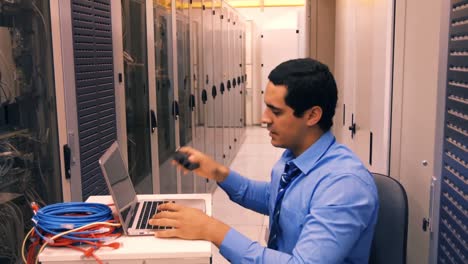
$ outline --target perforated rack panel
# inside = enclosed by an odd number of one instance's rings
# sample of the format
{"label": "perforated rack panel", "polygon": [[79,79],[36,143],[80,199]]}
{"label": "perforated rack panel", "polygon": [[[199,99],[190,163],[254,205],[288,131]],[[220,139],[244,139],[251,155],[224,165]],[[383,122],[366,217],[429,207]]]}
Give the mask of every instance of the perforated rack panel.
{"label": "perforated rack panel", "polygon": [[71,5],[74,56],[75,66],[76,90],[78,121],[78,127],[81,167],[82,195],[84,200],[93,195],[108,194],[108,190],[97,160],[117,138],[114,81],[111,12],[111,0],[72,0]]}
{"label": "perforated rack panel", "polygon": [[447,83],[443,151],[443,163],[442,170],[439,220],[438,263],[468,263],[467,227],[468,223],[468,208],[467,204],[468,196],[467,179],[468,157],[467,151],[468,119],[468,1],[456,1],[452,0],[450,20]]}

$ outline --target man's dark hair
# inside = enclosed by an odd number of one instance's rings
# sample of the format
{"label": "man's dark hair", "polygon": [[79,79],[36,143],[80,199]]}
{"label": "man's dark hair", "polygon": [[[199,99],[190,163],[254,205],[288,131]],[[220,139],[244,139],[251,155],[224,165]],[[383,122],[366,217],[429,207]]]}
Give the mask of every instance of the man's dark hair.
{"label": "man's dark hair", "polygon": [[302,117],[305,111],[314,106],[320,106],[323,112],[321,119],[318,123],[321,129],[325,132],[329,130],[333,123],[333,119],[337,102],[337,87],[333,76],[327,66],[315,60],[308,58],[296,59],[287,61],[280,64],[270,72],[268,79],[275,85],[285,85],[287,89],[287,93],[285,97],[285,103],[294,110],[295,117]]}

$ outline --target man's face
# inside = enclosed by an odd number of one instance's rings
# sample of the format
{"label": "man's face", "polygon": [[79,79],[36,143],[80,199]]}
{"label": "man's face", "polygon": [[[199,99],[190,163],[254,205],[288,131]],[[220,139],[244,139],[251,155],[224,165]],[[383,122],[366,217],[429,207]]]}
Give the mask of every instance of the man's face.
{"label": "man's face", "polygon": [[300,148],[305,134],[307,130],[306,119],[305,117],[297,117],[293,115],[294,110],[285,103],[285,97],[287,93],[287,89],[286,86],[282,85],[275,86],[272,82],[268,82],[264,98],[264,101],[267,107],[262,116],[262,123],[266,123],[267,127],[270,132],[271,144],[276,147],[285,148],[289,149],[293,151]]}

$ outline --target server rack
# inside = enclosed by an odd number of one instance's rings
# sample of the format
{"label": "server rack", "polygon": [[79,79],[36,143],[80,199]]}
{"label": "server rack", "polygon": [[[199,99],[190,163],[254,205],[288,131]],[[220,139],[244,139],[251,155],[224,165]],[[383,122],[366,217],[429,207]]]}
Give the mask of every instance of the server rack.
{"label": "server rack", "polygon": [[222,95],[223,115],[222,119],[223,121],[223,142],[224,147],[223,153],[226,155],[225,160],[226,165],[231,163],[233,157],[232,138],[230,125],[231,97],[231,90],[227,83],[228,76],[230,75],[230,58],[229,41],[230,41],[228,32],[229,26],[228,21],[229,17],[228,8],[227,4],[223,0],[222,5],[220,20],[221,18],[221,31],[222,37],[221,41],[222,49],[222,79],[221,88],[223,91]]}
{"label": "server rack", "polygon": [[[66,170],[70,172],[71,200],[82,200],[91,195],[108,193],[96,160],[115,139],[120,143],[123,154],[128,163],[128,170],[138,193],[175,193],[213,190],[214,183],[192,175],[182,177],[171,164],[173,152],[180,146],[189,145],[201,150],[225,165],[229,165],[238,147],[240,94],[242,93],[239,62],[241,40],[235,37],[241,29],[235,26],[234,20],[239,20],[233,9],[221,1],[192,1],[188,0],[154,1],[123,0],[118,2],[69,0],[59,2],[62,47],[75,47],[75,53],[64,53],[64,83],[70,83],[66,90],[67,144],[70,153]],[[90,62],[96,64],[83,70],[79,68]],[[86,51],[83,47],[93,48]]]}
{"label": "server rack", "polygon": [[239,25],[239,17],[237,13],[233,10],[233,19],[232,23],[233,25],[232,29],[233,43],[233,53],[234,55],[233,62],[232,85],[235,91],[234,94],[234,118],[233,122],[234,134],[235,149],[238,150],[242,136],[242,131],[240,128],[241,119],[240,121],[241,113],[241,103],[242,89],[240,83],[239,85],[240,77],[240,41],[239,32],[240,34]]}
{"label": "server rack", "polygon": [[178,189],[177,172],[174,166],[171,165],[171,157],[176,149],[178,139],[177,134],[176,120],[178,117],[178,108],[175,97],[175,80],[174,76],[173,35],[173,15],[174,17],[172,1],[167,4],[159,1],[153,1],[154,21],[154,29],[155,71],[156,85],[157,117],[158,145],[160,184],[160,193],[177,193]]}
{"label": "server rack", "polygon": [[0,11],[0,159],[0,193],[17,193],[46,202],[60,201],[63,195],[62,191],[58,140],[58,125],[56,107],[56,96],[52,48],[51,9],[48,1],[33,2],[4,2]]}
{"label": "server rack", "polygon": [[[190,81],[192,73],[191,72],[190,56],[191,52],[190,45],[190,16],[189,9],[190,5],[189,0],[178,0],[176,3],[176,34],[177,56],[178,92],[179,130],[179,146],[193,146],[192,115],[192,110],[191,101],[193,101],[192,96],[192,82]],[[180,188],[179,192],[186,193],[193,193],[194,189],[194,176],[191,172],[188,174],[183,176],[179,175],[180,179]]]}
{"label": "server rack", "polygon": [[238,133],[239,147],[242,142],[244,134],[244,113],[245,109],[244,102],[245,93],[244,89],[244,85],[242,81],[243,69],[243,59],[244,55],[243,44],[243,23],[239,15],[237,19],[237,36],[238,49],[236,65],[238,69],[236,76],[237,85],[239,86],[238,100],[238,107],[239,105],[238,114],[238,126],[237,124]]}
{"label": "server rack", "polygon": [[229,42],[228,50],[229,54],[229,72],[227,78],[227,85],[230,95],[230,106],[229,121],[230,139],[230,143],[232,144],[232,148],[236,153],[237,149],[237,143],[235,125],[235,113],[236,109],[235,102],[236,94],[235,86],[233,80],[235,73],[235,42],[234,29],[235,25],[234,24],[235,19],[234,15],[234,11],[230,6],[228,9],[228,22],[227,31]]}
{"label": "server rack", "polygon": [[[207,93],[204,88],[203,75],[204,77],[203,44],[203,17],[202,0],[198,1],[192,1],[190,8],[190,33],[191,51],[192,79],[193,95],[191,103],[192,110],[193,132],[194,143],[193,146],[200,151],[205,152],[205,114],[207,111],[206,107]],[[194,177],[194,193],[206,192],[206,180],[200,177]]]}
{"label": "server rack", "polygon": [[127,151],[128,159],[128,171],[134,185],[137,193],[144,194],[153,193],[152,161],[151,142],[152,138],[150,129],[151,125],[150,113],[149,81],[148,70],[148,61],[146,4],[144,2],[131,0],[121,0],[122,16],[122,33],[123,49],[121,54],[124,64],[125,102],[127,142],[127,149],[122,151]]}
{"label": "server rack", "polygon": [[67,144],[64,148],[67,154],[64,161],[66,174],[70,179],[71,199],[75,201],[84,200],[91,195],[104,194],[109,193],[99,167],[98,159],[104,152],[118,137],[117,126],[119,126],[118,115],[116,108],[116,87],[119,86],[115,72],[119,65],[115,64],[113,24],[112,6],[110,1],[88,1],[73,0],[69,1],[58,1],[58,6],[60,21],[60,48],[53,53],[59,53],[62,59],[62,75],[64,86],[66,117]]}
{"label": "server rack", "polygon": [[[205,146],[206,154],[216,159],[215,133],[215,101],[217,94],[217,90],[215,85],[213,72],[214,70],[214,58],[213,37],[214,33],[213,24],[213,5],[212,1],[203,1],[203,23],[204,33],[203,46],[205,90],[207,91],[206,113]],[[207,179],[207,186],[206,190],[209,191],[214,187],[214,182]]]}
{"label": "server rack", "polygon": [[[181,145],[192,145],[228,166],[237,151],[241,132],[236,113],[241,105],[238,94],[243,93],[240,65],[236,70],[241,54],[240,42],[235,38],[243,28],[236,28],[235,21],[240,21],[234,10],[221,0],[209,1],[180,0],[164,1],[56,0],[38,1],[5,1],[1,3],[0,16],[0,86],[0,135],[2,164],[0,192],[25,192],[26,200],[38,200],[45,204],[64,200],[82,201],[91,195],[108,194],[97,160],[112,142],[118,141],[134,185],[139,193],[165,193],[210,191],[215,184],[196,177],[181,177],[170,163],[173,152]],[[19,174],[14,179],[25,179],[20,185],[5,181],[12,172]]]}
{"label": "server rack", "polygon": [[[234,107],[235,94],[227,94],[227,87],[223,80],[225,69],[235,69],[233,65],[234,60],[225,60],[224,55],[228,48],[224,46],[223,36],[229,35],[223,31],[223,1],[191,1],[181,0],[168,2],[153,2],[159,6],[159,11],[154,9],[156,23],[164,19],[157,13],[164,9],[167,17],[170,9],[175,15],[171,15],[172,26],[170,25],[173,38],[161,41],[165,36],[157,32],[156,25],[154,39],[155,43],[167,43],[167,55],[157,54],[160,50],[164,51],[164,47],[158,49],[158,45],[155,46],[155,52],[156,68],[161,68],[160,64],[162,57],[166,57],[169,64],[167,68],[174,87],[172,92],[166,89],[165,93],[173,93],[173,98],[161,98],[161,85],[162,80],[160,74],[156,73],[156,85],[158,132],[160,140],[162,133],[166,135],[165,144],[170,141],[175,148],[186,145],[190,145],[202,150],[219,162],[228,165],[232,159],[229,150],[233,149],[225,140],[231,133],[234,141],[234,127],[231,118],[224,119],[227,114],[230,106]],[[170,155],[175,149],[165,152],[158,151],[159,160],[160,192],[192,192],[196,190],[208,191],[212,189],[214,182],[208,182],[198,177],[177,175],[170,163]],[[167,130],[165,125],[161,126],[161,122],[172,123],[163,119],[170,114],[161,112],[161,100],[168,102],[173,101],[171,112],[175,120],[174,128]],[[168,140],[167,135],[175,135],[174,140]],[[172,173],[167,172],[172,169]]]}
{"label": "server rack", "polygon": [[[468,184],[466,172],[468,167],[467,148],[468,94],[467,90],[468,84],[468,63],[465,57],[468,46],[468,1],[453,0],[448,3],[450,12],[448,41],[440,45],[446,48],[448,43],[448,52],[446,80],[443,86],[444,102],[439,106],[444,113],[443,122],[443,136],[437,145],[443,157],[438,156],[436,160],[441,160],[436,172],[438,176],[438,188],[433,189],[437,194],[435,222],[434,228],[436,232],[435,247],[436,256],[432,255],[431,263],[466,263],[468,255],[467,236],[467,229],[466,225],[468,221],[467,210],[467,202]],[[422,228],[428,228],[426,220]],[[445,21],[441,24],[446,26]]]}
{"label": "server rack", "polygon": [[41,205],[62,201],[65,195],[62,188],[66,180],[60,168],[59,126],[64,124],[58,117],[57,110],[61,102],[58,98],[61,92],[61,83],[57,82],[54,64],[53,46],[57,44],[54,40],[56,28],[53,24],[56,13],[56,4],[49,1],[3,1],[0,5],[0,220],[0,263],[19,263],[21,258],[18,253],[26,229],[31,229],[30,217],[33,215],[28,204],[34,201]]}
{"label": "server rack", "polygon": [[246,124],[247,120],[246,115],[246,101],[247,97],[246,72],[246,57],[247,59],[246,50],[246,23],[245,21],[241,21],[241,45],[242,49],[241,58],[241,73],[240,77],[242,85],[242,90],[241,111],[242,111],[241,116],[241,126],[242,130],[241,131],[241,135],[242,141],[245,136]]}
{"label": "server rack", "polygon": [[242,50],[241,57],[241,71],[240,78],[242,83],[243,93],[242,91],[241,102],[241,112],[242,110],[241,116],[242,120],[241,121],[241,141],[242,143],[245,138],[246,124],[246,99],[247,95],[246,86],[246,80],[245,76],[246,72],[246,21],[241,19],[240,20],[241,26],[240,30],[241,40],[241,46]]}
{"label": "server rack", "polygon": [[215,136],[214,138],[215,142],[215,158],[219,163],[224,164],[226,157],[223,146],[224,142],[223,137],[224,128],[223,111],[223,105],[224,85],[222,85],[223,63],[222,50],[223,52],[222,39],[221,12],[221,0],[213,0],[213,8],[212,12],[213,16],[213,55],[214,53],[213,62],[214,67],[213,72],[214,82],[213,91],[215,95],[214,100],[214,115],[215,115],[213,127]]}

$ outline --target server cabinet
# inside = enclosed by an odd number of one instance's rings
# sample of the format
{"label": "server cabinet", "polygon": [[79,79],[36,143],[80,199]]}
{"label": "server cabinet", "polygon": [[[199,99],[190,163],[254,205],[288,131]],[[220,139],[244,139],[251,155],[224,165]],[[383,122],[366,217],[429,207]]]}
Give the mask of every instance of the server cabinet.
{"label": "server cabinet", "polygon": [[209,10],[211,29],[210,40],[209,38],[211,50],[205,53],[210,56],[209,64],[212,64],[208,67],[210,68],[211,76],[210,98],[213,102],[208,104],[208,114],[211,115],[207,123],[214,148],[214,154],[213,158],[218,162],[223,163],[222,156],[222,142],[219,141],[220,137],[220,131],[222,134],[222,122],[220,114],[222,109],[221,103],[220,84],[219,76],[220,74],[219,64],[220,56],[220,44],[216,41],[219,41],[220,23],[217,14],[217,8],[218,2],[214,0],[210,2],[211,6]]}
{"label": "server cabinet", "polygon": [[110,1],[92,1],[73,0],[69,1],[59,1],[61,50],[55,52],[61,52],[65,102],[66,108],[67,130],[67,156],[65,162],[66,172],[70,173],[71,199],[75,201],[84,200],[91,195],[108,194],[107,188],[98,163],[98,159],[113,142],[117,140],[116,89],[114,69],[113,32],[112,6]]}
{"label": "server cabinet", "polygon": [[244,76],[245,74],[246,55],[245,50],[245,38],[246,26],[245,21],[240,18],[239,20],[240,26],[240,32],[239,32],[241,52],[240,53],[240,74],[238,77],[238,79],[241,84],[242,89],[241,96],[241,105],[240,132],[240,142],[242,143],[245,137],[246,112],[246,88]]}
{"label": "server cabinet", "polygon": [[49,1],[24,2],[24,1],[3,2],[0,9],[0,194],[13,193],[26,197],[30,201],[38,200],[43,204],[61,201],[63,196],[60,166],[60,155],[56,101],[56,85],[54,77],[53,55],[52,50],[51,9]]}
{"label": "server cabinet", "polygon": [[153,193],[152,160],[151,149],[151,129],[150,104],[148,77],[148,61],[146,5],[145,1],[129,0],[121,0],[122,16],[122,32],[124,72],[125,94],[126,123],[127,139],[127,150],[121,148],[121,151],[127,151],[128,157],[128,171],[134,185],[137,193],[144,194],[148,194]]}
{"label": "server cabinet", "polygon": [[247,95],[246,86],[246,75],[245,77],[246,69],[246,22],[241,20],[240,25],[240,41],[241,47],[240,70],[241,70],[239,78],[242,86],[241,97],[241,125],[240,123],[241,129],[241,135],[240,142],[242,142],[245,137],[246,119],[246,99]]}
{"label": "server cabinet", "polygon": [[240,106],[241,87],[238,83],[239,75],[240,71],[239,66],[240,56],[239,52],[240,48],[239,29],[239,24],[238,15],[233,9],[232,22],[232,26],[233,48],[233,60],[232,85],[234,89],[234,97],[233,101],[234,105],[234,117],[233,121],[234,135],[235,148],[237,152],[240,145],[240,140],[241,132],[239,128],[240,120],[241,104]]}
{"label": "server cabinet", "polygon": [[241,82],[241,78],[240,78],[242,70],[242,49],[241,20],[239,14],[237,14],[236,25],[236,35],[235,35],[237,47],[236,57],[235,64],[236,69],[236,73],[234,77],[236,81],[237,87],[238,85],[238,90],[236,94],[237,96],[237,117],[236,121],[237,125],[236,124],[237,132],[237,138],[239,147],[242,141],[242,134],[243,130],[242,124],[243,120],[242,116],[243,112],[242,105],[243,90],[243,86]]}
{"label": "server cabinet", "polygon": [[240,86],[241,91],[240,92],[240,114],[239,123],[240,135],[239,140],[241,144],[244,136],[245,124],[245,85],[243,79],[245,63],[245,45],[244,41],[245,35],[244,36],[245,30],[245,25],[239,14],[239,16],[239,57],[238,62],[239,60],[239,74],[237,77],[238,83]]}
{"label": "server cabinet", "polygon": [[[191,99],[193,142],[193,146],[200,151],[205,152],[205,118],[207,94],[204,88],[203,78],[204,74],[203,59],[203,16],[202,1],[192,1],[190,8],[190,28],[191,70],[192,94]],[[206,180],[201,177],[194,177],[194,192],[199,193],[206,191]]]}
{"label": "server cabinet", "polygon": [[[189,11],[190,5],[189,0],[176,0],[176,42],[175,44],[177,48],[177,85],[179,120],[179,146],[193,146],[192,115],[192,91],[190,55],[191,51],[190,46],[190,22]],[[193,193],[194,189],[194,176],[191,172],[184,176],[178,175],[180,178],[180,192],[185,193]]]}
{"label": "server cabinet", "polygon": [[233,158],[234,151],[232,147],[232,130],[230,124],[231,100],[230,101],[231,93],[231,88],[227,81],[230,75],[230,68],[229,41],[229,36],[228,32],[229,26],[229,15],[228,10],[229,6],[224,2],[222,2],[221,24],[222,40],[221,38],[222,52],[222,81],[221,85],[224,92],[222,93],[223,121],[223,138],[224,152],[226,156],[225,165],[230,164]]}
{"label": "server cabinet", "polygon": [[[215,101],[217,94],[217,90],[214,81],[213,73],[214,69],[213,31],[213,6],[212,1],[203,1],[202,5],[203,13],[203,35],[204,78],[204,88],[207,92],[206,111],[205,116],[206,121],[205,140],[205,153],[211,157],[216,158],[215,141],[214,139],[215,135],[215,115],[214,111],[215,107]],[[207,191],[210,191],[214,186],[214,181],[207,180]]]}
{"label": "server cabinet", "polygon": [[226,163],[226,156],[223,145],[223,131],[224,127],[223,122],[223,97],[225,90],[222,78],[223,71],[222,42],[221,12],[221,0],[213,0],[213,53],[213,74],[214,82],[213,91],[215,95],[214,100],[214,125],[213,123],[215,138],[214,136],[215,146],[215,153],[216,159],[219,163],[224,164]]}
{"label": "server cabinet", "polygon": [[178,118],[178,105],[175,99],[174,60],[173,41],[175,34],[175,29],[173,29],[173,21],[174,11],[172,2],[160,1],[153,1],[154,20],[154,34],[155,68],[156,87],[158,148],[160,184],[160,193],[177,193],[178,186],[177,173],[176,168],[171,165],[172,155],[175,152],[178,140],[177,135],[176,121]]}
{"label": "server cabinet", "polygon": [[[57,25],[58,5],[56,1],[1,1],[0,6],[0,224],[0,263],[21,263],[20,249],[26,230],[30,229],[32,213],[29,204],[34,201],[41,206],[70,199],[66,189],[66,180],[60,166],[62,145],[65,137],[59,138],[59,129],[65,126],[63,112],[63,84],[60,80],[60,73],[53,63],[58,60],[53,51],[53,47],[60,47],[60,42],[56,40],[60,33]],[[60,129],[63,137],[64,129]]]}
{"label": "server cabinet", "polygon": [[234,124],[235,116],[235,88],[232,81],[233,79],[235,69],[234,62],[235,58],[234,51],[234,36],[233,32],[234,26],[234,12],[232,8],[228,6],[227,11],[228,16],[227,25],[227,32],[226,32],[228,40],[228,47],[227,45],[228,53],[228,58],[229,64],[227,78],[227,86],[229,94],[229,103],[230,101],[229,108],[229,119],[228,117],[229,129],[230,145],[232,145],[233,152],[237,152],[237,145],[235,137],[235,128]]}
{"label": "server cabinet", "polygon": [[[468,236],[466,224],[468,220],[467,211],[467,196],[468,190],[467,171],[468,163],[467,146],[468,94],[467,90],[468,84],[468,61],[464,57],[468,48],[468,8],[467,1],[450,1],[449,37],[442,46],[446,46],[448,41],[448,54],[446,77],[443,89],[445,103],[440,104],[444,108],[438,109],[444,112],[444,117],[442,122],[443,128],[443,139],[436,144],[441,144],[440,151],[441,156],[437,158],[442,161],[438,165],[439,185],[437,196],[438,203],[437,220],[438,225],[434,227],[437,231],[436,241],[437,255],[436,260],[432,259],[431,263],[466,263],[468,255],[466,240]],[[424,228],[433,229],[426,222]],[[442,32],[446,31],[445,27]]]}

